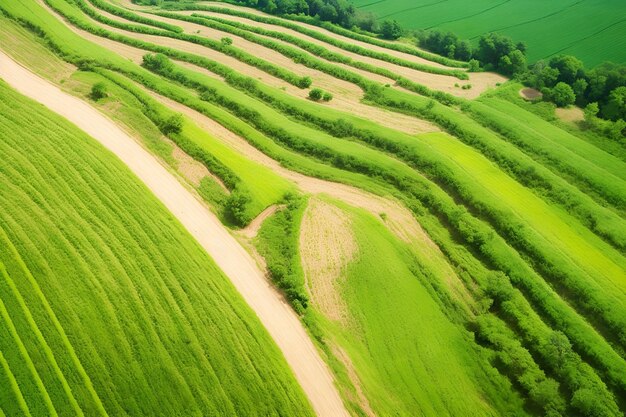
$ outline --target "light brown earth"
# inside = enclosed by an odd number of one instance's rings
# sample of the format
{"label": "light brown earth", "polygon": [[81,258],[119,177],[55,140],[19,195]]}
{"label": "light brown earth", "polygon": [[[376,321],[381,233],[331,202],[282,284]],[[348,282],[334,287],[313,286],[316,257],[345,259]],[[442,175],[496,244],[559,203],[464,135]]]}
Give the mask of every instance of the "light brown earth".
{"label": "light brown earth", "polygon": [[[424,85],[431,89],[443,91],[459,97],[463,97],[471,99],[476,97],[489,88],[494,88],[497,83],[505,82],[506,78],[497,74],[489,73],[468,73],[470,80],[460,80],[453,76],[429,73],[398,65],[374,58],[357,54],[323,42],[293,30],[279,26],[261,23],[245,18],[210,12],[204,12],[184,11],[179,14],[190,15],[194,13],[217,17],[288,34],[324,47],[330,51],[338,53],[358,61],[387,69],[414,82]],[[393,80],[343,64],[331,63],[384,84],[395,84]],[[472,84],[472,89],[464,90],[454,85]],[[294,45],[285,43],[272,38],[261,36],[266,38],[298,48]],[[432,62],[425,60],[425,65],[434,66]],[[167,22],[174,24],[176,20],[171,19]]]}
{"label": "light brown earth", "polygon": [[[395,129],[405,133],[413,134],[439,131],[437,127],[426,121],[365,104],[360,102],[364,92],[357,86],[321,73],[325,81],[325,90],[333,93],[334,97],[331,102],[319,104],[338,109],[375,122],[387,127]],[[93,24],[114,32],[163,46],[167,46],[215,60],[234,69],[242,74],[256,79],[267,85],[282,89],[287,93],[299,98],[307,98],[308,90],[298,88],[257,68],[206,47],[188,42],[159,36],[139,34],[109,27],[92,20]],[[49,12],[57,18],[73,31],[88,40],[104,47],[136,63],[141,65],[143,55],[151,52],[97,36],[75,27],[62,19],[52,10],[48,8]],[[179,65],[211,77],[221,79],[218,75],[195,65],[178,61],[174,61]],[[292,61],[288,60],[292,65],[296,65]]]}
{"label": "light brown earth", "polygon": [[177,146],[174,142],[167,140],[167,141],[172,147],[172,155],[177,165],[176,169],[189,183],[196,187],[200,186],[202,179],[210,177],[222,188],[225,193],[230,194],[230,192],[224,184],[221,179],[210,172],[205,165],[192,158]]}
{"label": "light brown earth", "polygon": [[566,122],[576,123],[584,120],[584,114],[583,110],[578,107],[571,107],[569,108],[557,108],[555,111],[556,116],[560,119]]}
{"label": "light brown earth", "polygon": [[[430,238],[408,209],[395,200],[379,196],[349,185],[329,181],[307,176],[285,168],[276,161],[263,153],[253,146],[243,138],[232,132],[213,120],[192,109],[181,104],[152,92],[144,90],[155,98],[170,108],[187,116],[202,128],[221,140],[246,157],[269,168],[276,173],[296,184],[304,192],[314,195],[321,194],[326,195],[355,207],[363,209],[369,212],[386,226],[392,233],[403,241],[409,243],[414,250],[430,261],[441,274],[442,279],[461,304],[467,306],[467,311],[471,313],[472,298],[460,279],[452,268],[447,262],[444,255],[439,248]],[[384,213],[385,220],[380,217]]]}
{"label": "light brown earth", "polygon": [[349,416],[334,385],[332,374],[322,359],[295,313],[267,280],[252,258],[212,213],[173,176],[157,159],[108,119],[86,103],[66,93],[22,67],[6,55],[0,52],[0,77],[21,93],[41,103],[70,121],[98,141],[122,160],[172,213],[216,262],[257,315],[282,352],[317,414],[328,417]]}
{"label": "light brown earth", "polygon": [[358,403],[362,410],[366,413],[367,417],[376,417],[376,416],[370,405],[368,400],[363,391],[362,385],[350,356],[337,344],[330,342],[329,345],[332,353],[344,366],[350,380],[356,391],[356,398],[349,398],[357,403]]}
{"label": "light brown earth", "polygon": [[358,251],[358,245],[352,231],[351,219],[341,209],[318,198],[312,197],[309,202],[303,216],[299,241],[299,246],[306,287],[311,298],[311,304],[326,317],[347,327],[350,321],[348,308],[341,294],[341,283],[345,276],[345,269],[355,257]]}
{"label": "light brown earth", "polygon": [[256,237],[264,221],[274,214],[278,211],[284,209],[285,205],[273,205],[268,207],[264,210],[243,229],[239,230],[239,234],[249,239]]}

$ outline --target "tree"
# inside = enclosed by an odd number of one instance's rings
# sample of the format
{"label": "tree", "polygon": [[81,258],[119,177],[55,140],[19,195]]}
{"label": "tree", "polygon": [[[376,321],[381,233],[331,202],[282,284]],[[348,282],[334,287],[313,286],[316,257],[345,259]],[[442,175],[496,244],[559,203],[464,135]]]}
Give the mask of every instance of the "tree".
{"label": "tree", "polygon": [[107,88],[106,84],[102,82],[95,83],[92,87],[90,95],[93,100],[99,100],[106,97],[107,95]]}
{"label": "tree", "polygon": [[480,63],[479,61],[475,59],[471,59],[469,62],[468,69],[469,72],[476,72],[480,71]]}
{"label": "tree", "polygon": [[338,18],[338,14],[336,9],[335,8],[335,7],[330,4],[326,4],[320,9],[319,13],[318,13],[321,20],[325,21],[336,22]]}
{"label": "tree", "polygon": [[311,100],[318,101],[321,99],[322,99],[324,93],[321,89],[317,88],[313,88],[309,93],[309,97]]}
{"label": "tree", "polygon": [[553,102],[559,107],[565,107],[574,103],[576,98],[573,89],[567,84],[563,82],[559,82],[553,89],[549,90],[546,99]]}
{"label": "tree", "polygon": [[572,85],[577,78],[581,78],[584,74],[583,67],[583,63],[574,56],[566,55],[561,55],[553,57],[548,64],[559,71],[559,76],[558,80],[566,83]]}
{"label": "tree", "polygon": [[619,87],[610,92],[608,103],[607,103],[605,107],[603,112],[606,117],[611,120],[616,120],[621,119],[626,120],[626,87]]}
{"label": "tree", "polygon": [[167,72],[173,69],[173,64],[168,58],[168,57],[162,54],[147,54],[143,56],[143,60],[142,65],[146,68],[155,72]]}
{"label": "tree", "polygon": [[381,34],[383,38],[391,40],[395,40],[402,36],[403,31],[399,23],[395,20],[384,20],[381,25]]}
{"label": "tree", "polygon": [[454,58],[464,61],[469,61],[472,56],[472,49],[471,44],[468,40],[465,40],[457,42],[455,54]]}
{"label": "tree", "polygon": [[587,88],[588,84],[586,80],[583,78],[579,78],[573,83],[572,88],[576,96],[576,102],[579,103],[584,103],[585,92]]}

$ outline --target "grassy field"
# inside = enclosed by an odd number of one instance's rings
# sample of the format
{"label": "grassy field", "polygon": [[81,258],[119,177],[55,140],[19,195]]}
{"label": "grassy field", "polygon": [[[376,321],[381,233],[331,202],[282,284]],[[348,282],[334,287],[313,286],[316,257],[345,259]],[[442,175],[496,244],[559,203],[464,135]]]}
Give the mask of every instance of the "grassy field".
{"label": "grassy field", "polygon": [[[1,84],[2,109],[0,151],[2,158],[0,177],[5,194],[2,203],[0,310],[2,317],[3,386],[15,389],[0,391],[0,406],[7,415],[65,415],[205,415],[215,413],[222,415],[311,415],[310,409],[276,347],[215,265],[173,218],[118,160],[68,123]],[[11,132],[23,131],[18,140]]]}
{"label": "grassy field", "polygon": [[468,3],[461,0],[445,1],[424,1],[412,2],[405,0],[353,0],[354,5],[361,10],[373,12],[382,19],[396,19],[407,28],[416,29],[437,29],[454,32],[463,38],[475,40],[484,33],[497,32],[505,34],[517,41],[525,41],[528,45],[528,56],[531,61],[548,58],[559,53],[574,55],[582,60],[590,68],[606,60],[618,63],[626,63],[626,46],[623,34],[626,29],[626,5],[618,0],[596,0],[592,1],[562,0],[546,2],[537,0],[529,1],[516,0],[512,1],[484,0]]}
{"label": "grassy field", "polygon": [[[275,282],[305,322],[332,369],[346,405],[354,415],[481,415],[620,416],[626,409],[626,212],[626,166],[620,144],[556,119],[550,106],[523,102],[518,93],[521,86],[511,81],[483,93],[475,100],[451,96],[431,81],[438,77],[434,58],[424,68],[421,56],[403,51],[402,44],[377,43],[371,52],[336,29],[331,30],[228,6],[228,12],[211,3],[168,8],[167,18],[149,14],[160,8],[142,8],[141,12],[111,8],[106,0],[44,0],[49,10],[34,0],[22,0],[0,5],[9,16],[0,18],[0,39],[18,60],[83,98],[95,82],[105,82],[110,96],[93,104],[138,137],[146,147],[176,171],[180,164],[172,150],[181,149],[208,173],[195,187],[225,220],[228,203],[243,204],[245,224],[266,207],[279,203],[282,209],[264,222],[254,242]],[[593,6],[591,2],[558,2],[520,10],[519,2],[483,2],[468,4],[435,3],[399,13],[416,24],[449,29],[471,38],[498,25],[538,33],[530,28]],[[264,395],[258,415],[296,415],[290,407],[302,399],[264,333],[253,322],[240,338],[253,338],[266,350],[248,350],[243,342],[223,360],[237,363],[241,372],[262,354],[261,370],[249,380],[235,381],[217,397],[220,407],[243,416],[256,415],[247,408],[257,395]],[[383,210],[365,211],[318,194],[303,197],[297,192],[303,174],[346,184],[397,200],[414,216],[409,239],[398,233]],[[163,327],[154,327],[155,338],[168,328],[195,336],[199,347],[238,331],[247,311],[242,305],[227,311],[229,326],[197,334],[198,324],[214,316],[202,316],[200,308],[217,303],[207,295],[187,323],[168,315],[165,306],[153,314],[123,303],[120,314],[155,320],[163,316]],[[28,362],[17,373],[2,348],[6,385],[36,392],[39,411],[57,406],[75,407],[62,380],[42,380],[43,371],[27,379]],[[194,379],[208,371],[186,357],[177,358],[180,341],[149,351],[152,359],[171,351],[163,369],[185,363],[181,376],[199,407],[212,407],[206,381]],[[147,220],[128,234],[153,241],[153,256],[165,253],[181,274],[199,263],[188,260],[197,252],[151,236],[156,229]],[[101,398],[106,410],[122,402],[115,390],[131,372],[119,367],[97,380],[113,380]],[[401,77],[387,87],[379,76],[400,67],[424,78],[430,88]],[[394,127],[394,116],[425,123],[436,133],[416,134]],[[329,103],[305,98],[317,82],[325,82],[336,95]],[[163,132],[162,122],[187,106],[180,133]],[[103,262],[118,254],[125,269],[124,241],[97,258]],[[141,392],[150,406],[159,407],[148,387],[140,385],[133,407],[139,407]],[[364,10],[380,8],[395,18],[393,0],[362,5]],[[127,347],[128,352],[153,342],[148,334]],[[565,37],[544,42],[547,49],[576,40]],[[76,228],[63,223],[73,235],[71,245],[82,242]],[[510,20],[525,10],[534,23]],[[95,260],[80,266],[90,272],[103,267]],[[77,286],[71,299],[81,302],[85,288]],[[312,74],[311,86],[300,85],[301,73]],[[147,378],[160,372],[134,365]],[[167,275],[169,289],[186,285]],[[209,290],[192,281],[198,298]],[[77,261],[74,253],[62,263],[67,269]],[[224,364],[213,369],[233,378]],[[151,289],[149,301],[157,300],[159,288]],[[164,54],[142,61],[143,53]],[[228,405],[241,389],[241,402]],[[265,385],[253,384],[256,377],[268,379]],[[22,404],[19,394],[11,394],[16,406]],[[21,216],[14,224],[32,226]],[[80,66],[77,72],[58,58]],[[232,35],[233,45],[219,40]],[[250,392],[242,384],[261,387]],[[186,400],[182,393],[172,407]]]}

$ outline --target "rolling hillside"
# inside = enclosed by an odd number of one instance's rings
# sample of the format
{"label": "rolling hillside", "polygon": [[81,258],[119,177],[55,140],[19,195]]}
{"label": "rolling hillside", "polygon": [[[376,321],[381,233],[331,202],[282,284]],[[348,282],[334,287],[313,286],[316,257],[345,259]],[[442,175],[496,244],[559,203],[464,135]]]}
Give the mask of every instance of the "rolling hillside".
{"label": "rolling hillside", "polygon": [[[336,27],[317,26],[226,3],[188,2],[143,7],[125,0],[20,0],[0,3],[0,49],[29,69],[106,115],[160,161],[196,200],[212,211],[250,254],[236,255],[266,272],[269,290],[277,287],[317,348],[299,355],[290,329],[278,332],[277,323],[258,300],[265,297],[241,283],[215,250],[215,264],[143,186],[115,159],[73,126],[59,120],[46,140],[44,119],[62,120],[3,85],[0,147],[6,154],[2,179],[12,191],[1,212],[0,232],[15,249],[0,251],[6,271],[6,288],[25,298],[4,298],[4,317],[19,317],[13,330],[0,339],[7,397],[0,397],[0,406],[6,415],[22,415],[26,404],[47,415],[58,409],[94,408],[109,415],[312,415],[336,417],[338,411],[320,408],[315,387],[331,385],[352,416],[623,416],[626,408],[626,147],[563,117],[546,103],[527,102],[519,95],[523,85],[490,72],[467,72],[467,64],[433,55],[405,44],[385,42]],[[361,6],[407,17],[417,14],[429,25],[443,28],[465,21],[464,16],[437,16],[437,4],[406,12],[390,0]],[[474,2],[478,24],[466,26],[468,38],[505,20],[490,15],[499,11],[511,17],[515,2],[488,5]],[[592,4],[574,2],[534,8],[534,19]],[[35,374],[25,356],[45,341],[51,349]],[[94,391],[73,389],[74,374],[92,379]],[[19,141],[13,133],[28,123],[38,126]],[[233,256],[230,236],[224,238],[224,258]],[[105,305],[114,325],[96,314]],[[320,368],[308,359],[318,355],[327,363]],[[114,367],[103,369],[104,355],[109,355]],[[95,84],[104,91],[102,98],[93,96]],[[77,305],[93,316],[76,316]],[[125,349],[111,351],[119,337]],[[92,360],[84,357],[92,349],[99,353]],[[202,243],[190,217],[192,235]],[[19,287],[35,281],[39,289]],[[170,375],[182,382],[170,387]],[[90,279],[75,283],[78,273]],[[177,216],[177,206],[165,204]]]}

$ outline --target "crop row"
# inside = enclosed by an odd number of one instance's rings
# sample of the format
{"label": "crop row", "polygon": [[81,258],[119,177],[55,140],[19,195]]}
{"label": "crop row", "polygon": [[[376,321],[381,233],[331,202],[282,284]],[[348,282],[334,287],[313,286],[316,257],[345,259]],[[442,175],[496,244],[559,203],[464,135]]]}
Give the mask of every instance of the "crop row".
{"label": "crop row", "polygon": [[[340,165],[345,165],[343,166],[348,168],[357,170],[363,168],[367,168],[362,164],[351,164],[352,160],[344,160],[343,162],[339,161]],[[313,148],[312,150],[310,145],[303,149],[303,148],[299,146],[295,143],[292,143],[292,146],[298,146],[302,152],[313,152],[317,153]],[[318,153],[318,155],[330,162],[333,162],[328,160],[332,154],[331,152],[330,154],[324,152]],[[375,175],[375,170],[374,172],[373,168],[366,172],[368,172]],[[468,235],[467,231],[468,232],[472,232],[466,228],[465,232],[466,239]],[[478,233],[470,233],[470,235],[477,235],[473,237],[478,237]],[[466,220],[471,223],[470,218],[465,219]],[[464,218],[466,216],[459,216],[460,218]],[[458,222],[454,222],[457,224],[458,228]],[[417,192],[415,195],[419,195]],[[427,199],[422,201],[428,201]],[[426,197],[425,195],[421,197]],[[434,203],[436,201],[431,201]]]}

